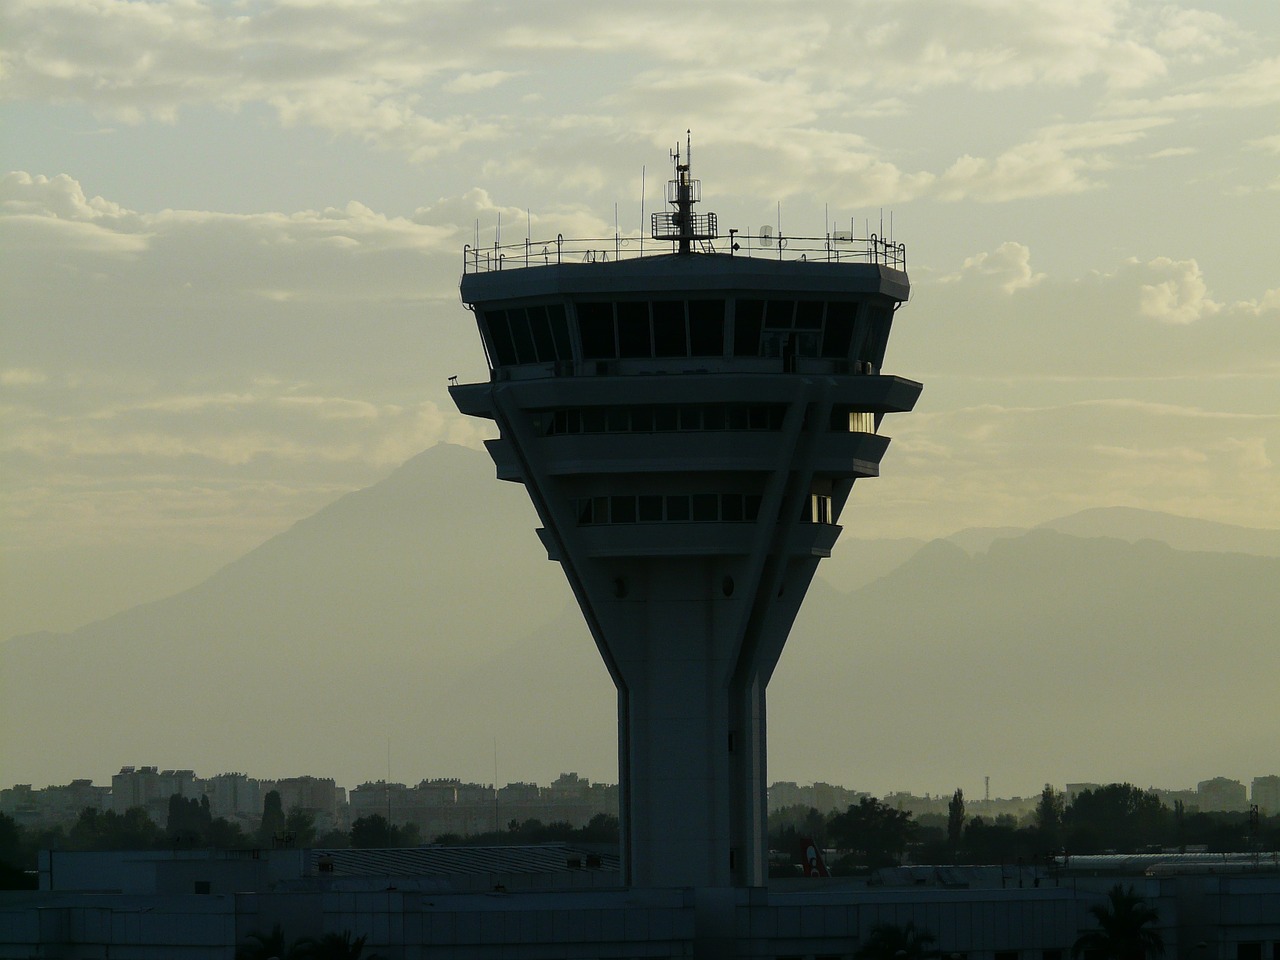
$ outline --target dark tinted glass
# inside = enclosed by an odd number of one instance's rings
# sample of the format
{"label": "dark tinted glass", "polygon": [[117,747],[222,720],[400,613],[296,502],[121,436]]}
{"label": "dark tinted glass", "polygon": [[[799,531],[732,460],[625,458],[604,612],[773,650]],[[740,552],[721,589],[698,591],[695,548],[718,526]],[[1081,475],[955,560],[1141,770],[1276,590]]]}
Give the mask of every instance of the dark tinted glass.
{"label": "dark tinted glass", "polygon": [[619,356],[626,358],[640,358],[652,356],[650,340],[648,305],[646,302],[618,302],[617,308]]}
{"label": "dark tinted glass", "polygon": [[612,303],[582,302],[576,305],[578,323],[584,359],[608,359],[617,357],[617,347],[614,335]]}
{"label": "dark tinted glass", "polygon": [[525,309],[516,308],[507,311],[517,356],[517,362],[522,364],[536,362],[537,357]]}
{"label": "dark tinted glass", "polygon": [[822,346],[822,356],[828,358],[848,358],[856,314],[857,304],[848,302],[830,302],[828,306]]}
{"label": "dark tinted glass", "polygon": [[509,365],[517,362],[514,345],[512,341],[505,311],[498,310],[484,311],[484,320],[488,328],[489,340],[494,352],[493,361],[498,365]]}
{"label": "dark tinted glass", "polygon": [[654,356],[666,357],[688,356],[688,348],[686,338],[684,306],[683,301],[654,301],[653,307]]}
{"label": "dark tinted glass", "polygon": [[721,356],[724,352],[724,301],[714,300],[694,300],[689,302],[690,351],[692,356]]}
{"label": "dark tinted glass", "polygon": [[736,301],[735,309],[734,356],[759,356],[759,342],[764,312],[764,302],[759,300],[741,299]]}
{"label": "dark tinted glass", "polygon": [[550,362],[556,360],[556,349],[545,307],[537,306],[528,308],[527,312],[535,350],[538,362]]}

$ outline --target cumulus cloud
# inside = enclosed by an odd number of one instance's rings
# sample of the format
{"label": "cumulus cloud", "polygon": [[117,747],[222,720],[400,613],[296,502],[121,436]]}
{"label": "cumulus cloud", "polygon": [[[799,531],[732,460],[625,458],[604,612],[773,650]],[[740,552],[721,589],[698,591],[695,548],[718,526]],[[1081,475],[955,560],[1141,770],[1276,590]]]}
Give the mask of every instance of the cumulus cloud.
{"label": "cumulus cloud", "polygon": [[970,274],[978,274],[997,279],[1000,283],[1000,289],[1009,294],[1035,285],[1045,278],[1045,274],[1033,271],[1030,261],[1031,253],[1027,246],[1008,240],[992,252],[982,252],[966,258],[959,272],[940,278],[945,282],[955,282]]}
{"label": "cumulus cloud", "polygon": [[1157,258],[1147,264],[1148,271],[1168,277],[1156,283],[1143,284],[1140,293],[1140,309],[1143,316],[1168,323],[1187,324],[1215,315],[1222,309],[1222,305],[1209,298],[1207,285],[1199,266],[1195,260],[1174,261],[1168,258]]}

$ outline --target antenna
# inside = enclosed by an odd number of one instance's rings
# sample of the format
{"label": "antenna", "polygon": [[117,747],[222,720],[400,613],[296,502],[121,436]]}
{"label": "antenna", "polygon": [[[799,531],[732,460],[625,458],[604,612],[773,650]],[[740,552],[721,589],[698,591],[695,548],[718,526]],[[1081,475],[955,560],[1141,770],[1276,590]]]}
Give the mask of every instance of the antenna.
{"label": "antenna", "polygon": [[640,251],[643,255],[643,242],[645,231],[645,176],[646,170],[645,165],[642,165],[641,193],[640,204]]}
{"label": "antenna", "polygon": [[498,211],[497,218],[497,222],[495,232],[495,247],[500,245],[501,241],[501,211]]}
{"label": "antenna", "polygon": [[701,200],[701,182],[692,178],[689,157],[691,150],[691,132],[687,131],[683,157],[679,143],[670,155],[674,165],[675,177],[667,184],[666,199],[675,208],[672,212],[652,214],[651,235],[654,239],[676,241],[678,253],[685,254],[692,252],[692,241],[715,240],[719,235],[716,215],[712,213],[706,214],[695,214],[692,207]]}
{"label": "antenna", "polygon": [[527,240],[531,240],[531,214],[529,208],[526,208],[527,226]]}

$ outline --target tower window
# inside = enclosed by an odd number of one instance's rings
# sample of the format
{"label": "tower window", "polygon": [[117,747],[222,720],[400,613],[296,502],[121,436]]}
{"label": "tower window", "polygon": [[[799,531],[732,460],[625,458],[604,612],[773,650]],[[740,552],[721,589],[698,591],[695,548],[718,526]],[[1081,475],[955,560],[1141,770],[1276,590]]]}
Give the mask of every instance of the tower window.
{"label": "tower window", "polygon": [[483,321],[488,333],[488,340],[492,348],[492,361],[499,366],[508,365],[517,363],[515,347],[511,337],[506,311],[498,310],[485,310],[483,314]]}
{"label": "tower window", "polygon": [[690,300],[689,308],[690,355],[695,356],[721,356],[724,352],[724,325],[725,303],[721,300]]}
{"label": "tower window", "polygon": [[603,302],[581,302],[576,305],[578,324],[582,344],[583,358],[588,359],[615,359],[618,354],[614,328],[613,308],[611,303]]}
{"label": "tower window", "polygon": [[612,496],[610,500],[610,523],[635,523],[637,518],[636,496]]}
{"label": "tower window", "polygon": [[764,301],[749,299],[738,299],[735,306],[734,352],[735,356],[756,356],[760,354],[760,338],[764,314]]}
{"label": "tower window", "polygon": [[617,303],[618,340],[619,356],[625,358],[641,358],[653,356],[650,337],[649,306],[647,302],[631,302],[625,301]]}
{"label": "tower window", "polygon": [[686,330],[684,301],[661,300],[653,302],[654,355],[658,357],[683,357],[689,354]]}

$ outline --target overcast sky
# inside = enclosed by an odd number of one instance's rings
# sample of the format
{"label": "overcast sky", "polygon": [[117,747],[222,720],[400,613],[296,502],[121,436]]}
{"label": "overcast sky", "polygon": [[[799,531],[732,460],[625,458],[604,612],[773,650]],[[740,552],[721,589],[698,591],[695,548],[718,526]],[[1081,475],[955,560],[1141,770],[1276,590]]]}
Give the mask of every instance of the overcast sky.
{"label": "overcast sky", "polygon": [[445,381],[484,377],[483,353],[456,291],[464,242],[492,243],[500,217],[504,238],[631,234],[640,228],[642,170],[649,211],[659,208],[671,149],[692,128],[695,174],[723,228],[775,224],[794,236],[885,219],[907,250],[913,298],[899,314],[885,369],[926,383],[917,412],[887,421],[892,443],[879,480],[858,485],[845,536],[934,538],[973,525],[1029,525],[1091,506],[1130,505],[1257,527],[1280,526],[1280,5],[1270,1],[928,0],[822,3],[485,3],[348,0],[2,0],[0,223],[4,606],[0,637],[38,629],[63,630],[187,586],[345,492],[371,483],[438,440],[477,444],[484,432],[451,409]]}

